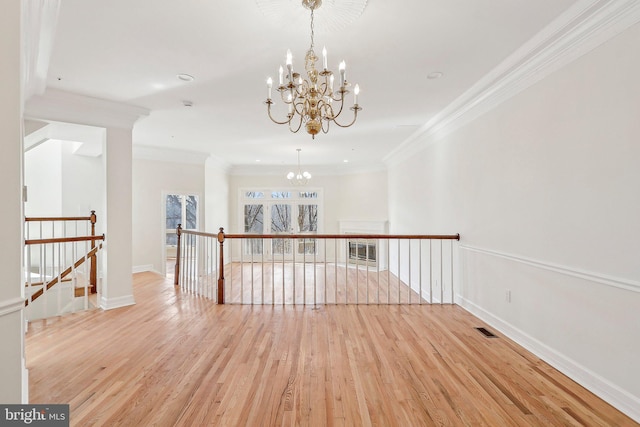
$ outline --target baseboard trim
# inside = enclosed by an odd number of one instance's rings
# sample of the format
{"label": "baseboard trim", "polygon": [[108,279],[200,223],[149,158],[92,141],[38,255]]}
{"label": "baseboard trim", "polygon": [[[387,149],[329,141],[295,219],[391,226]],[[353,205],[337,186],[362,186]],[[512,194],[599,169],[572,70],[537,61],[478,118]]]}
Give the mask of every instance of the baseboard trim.
{"label": "baseboard trim", "polygon": [[25,299],[18,297],[8,300],[0,301],[0,317],[19,311],[25,307]]}
{"label": "baseboard trim", "polygon": [[133,274],[144,272],[154,272],[159,273],[159,272],[155,270],[153,264],[148,264],[146,265],[141,265],[133,266],[132,271]]}
{"label": "baseboard trim", "polygon": [[532,337],[500,318],[495,316],[474,303],[457,295],[456,303],[475,316],[479,318],[558,370],[589,390],[636,421],[640,423],[640,397],[635,396],[582,366],[578,363]]}
{"label": "baseboard trim", "polygon": [[466,251],[475,252],[501,258],[539,268],[570,276],[575,277],[589,281],[635,292],[640,292],[640,282],[593,272],[564,266],[521,256],[467,245],[460,245],[459,248]]}
{"label": "baseboard trim", "polygon": [[100,299],[100,308],[104,310],[109,310],[128,306],[135,305],[135,301],[133,295],[124,296],[112,298],[105,298],[103,295]]}

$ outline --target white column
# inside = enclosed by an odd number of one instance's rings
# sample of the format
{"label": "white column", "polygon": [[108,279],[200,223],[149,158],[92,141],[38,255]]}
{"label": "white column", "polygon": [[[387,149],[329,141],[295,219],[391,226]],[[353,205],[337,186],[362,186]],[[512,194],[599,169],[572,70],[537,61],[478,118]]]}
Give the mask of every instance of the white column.
{"label": "white column", "polygon": [[105,178],[104,201],[105,213],[98,212],[99,218],[103,218],[106,250],[102,252],[103,264],[100,306],[105,310],[134,304],[132,288],[132,130],[135,123],[140,117],[148,115],[149,111],[143,108],[51,89],[47,89],[44,94],[31,97],[25,106],[25,116],[32,119],[72,123],[104,128],[105,132],[102,154]]}
{"label": "white column", "polygon": [[106,208],[105,217],[106,250],[104,254],[102,293],[100,303],[102,309],[111,309],[134,304],[132,283],[132,129],[126,129],[111,127],[106,129],[106,136],[103,147],[103,157],[106,187],[104,204]]}
{"label": "white column", "polygon": [[0,403],[26,403],[28,396],[28,386],[26,370],[24,366],[24,335],[23,308],[24,304],[22,268],[22,251],[23,241],[22,192],[21,92],[21,65],[20,58],[21,36],[20,32],[21,12],[21,0],[5,0],[0,15],[0,96],[0,139],[2,146],[2,155],[0,155],[0,198],[2,205],[0,212],[0,222],[3,228],[0,244],[0,333]]}

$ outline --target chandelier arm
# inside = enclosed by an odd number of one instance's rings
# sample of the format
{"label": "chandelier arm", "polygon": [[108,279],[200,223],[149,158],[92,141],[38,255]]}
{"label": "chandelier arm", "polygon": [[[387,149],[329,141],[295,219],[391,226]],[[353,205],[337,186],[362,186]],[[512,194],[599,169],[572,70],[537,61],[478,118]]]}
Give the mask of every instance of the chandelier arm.
{"label": "chandelier arm", "polygon": [[274,119],[271,113],[271,106],[272,102],[269,100],[267,101],[268,109],[268,115],[269,117],[274,123],[279,124],[286,124],[290,123],[293,116],[290,114],[287,115],[288,118],[289,119],[281,122],[277,120]]}
{"label": "chandelier arm", "polygon": [[325,120],[325,121],[332,120],[336,117],[333,113],[333,109],[330,103],[326,102],[324,99],[320,99],[318,103],[318,110],[319,110],[321,114],[321,118]]}
{"label": "chandelier arm", "polygon": [[[339,101],[340,103],[340,107],[337,113],[333,115],[333,119],[339,117],[343,110],[344,104],[344,94],[345,93],[341,92],[341,97],[338,99],[334,99],[335,101]],[[333,113],[333,109],[332,107],[332,111]]]}
{"label": "chandelier arm", "polygon": [[[293,133],[297,133],[301,128],[303,122],[302,117],[300,114],[300,119],[297,128],[292,128],[291,123],[291,119],[288,123],[289,130]],[[290,117],[293,118],[293,117],[294,116]]]}
{"label": "chandelier arm", "polygon": [[335,119],[333,120],[336,125],[340,127],[344,128],[352,126],[355,122],[357,118],[357,112],[363,108],[356,106],[358,105],[353,105],[355,106],[351,108],[354,112],[354,116],[352,121],[349,124],[343,125],[336,121]]}
{"label": "chandelier arm", "polygon": [[[330,126],[330,124],[331,120],[325,120],[321,122],[321,128],[323,133],[326,134],[328,133]],[[326,121],[326,130],[324,125],[325,124]]]}
{"label": "chandelier arm", "polygon": [[303,101],[299,101],[301,102],[294,103],[294,111],[300,116],[301,120],[304,118],[305,114],[304,111],[305,113],[306,106],[305,108],[306,99]]}

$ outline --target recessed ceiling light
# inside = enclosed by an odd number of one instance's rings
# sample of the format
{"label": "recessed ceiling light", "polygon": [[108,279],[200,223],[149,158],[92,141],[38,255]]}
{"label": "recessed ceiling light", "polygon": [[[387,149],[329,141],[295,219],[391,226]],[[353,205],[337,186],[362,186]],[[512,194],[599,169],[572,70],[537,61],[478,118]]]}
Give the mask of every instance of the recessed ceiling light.
{"label": "recessed ceiling light", "polygon": [[346,159],[342,161],[345,163],[348,163],[350,161]]}
{"label": "recessed ceiling light", "polygon": [[177,78],[182,81],[186,82],[190,82],[194,81],[194,77],[188,74],[182,73],[181,74],[177,74]]}
{"label": "recessed ceiling light", "polygon": [[443,76],[443,74],[442,72],[436,71],[437,72],[432,72],[427,75],[427,78],[430,79],[437,79]]}
{"label": "recessed ceiling light", "polygon": [[261,162],[261,160],[260,159],[256,159],[256,162]]}

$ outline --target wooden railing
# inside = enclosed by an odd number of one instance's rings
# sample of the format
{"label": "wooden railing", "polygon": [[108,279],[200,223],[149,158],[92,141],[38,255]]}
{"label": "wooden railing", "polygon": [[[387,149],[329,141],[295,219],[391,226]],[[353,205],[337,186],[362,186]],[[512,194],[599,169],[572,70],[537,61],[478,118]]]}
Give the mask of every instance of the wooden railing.
{"label": "wooden railing", "polygon": [[408,304],[454,303],[458,235],[318,234],[228,234],[222,229],[216,234],[184,230],[177,226],[178,244],[174,283],[187,291],[212,299],[218,303],[263,304]]}
{"label": "wooden railing", "polygon": [[[57,310],[47,310],[53,303],[45,301],[40,309],[42,313],[28,318],[47,317],[53,313],[58,314],[76,297],[85,296],[84,309],[88,307],[88,296],[98,292],[98,263],[97,256],[103,245],[97,241],[104,241],[104,235],[96,235],[96,215],[94,210],[88,217],[25,217],[25,286],[28,294],[24,306],[28,306],[44,295],[56,285],[65,282],[73,282],[73,287],[69,294],[62,298],[62,289],[57,292]],[[88,266],[80,273],[80,266]],[[80,279],[83,285],[79,287]]]}

